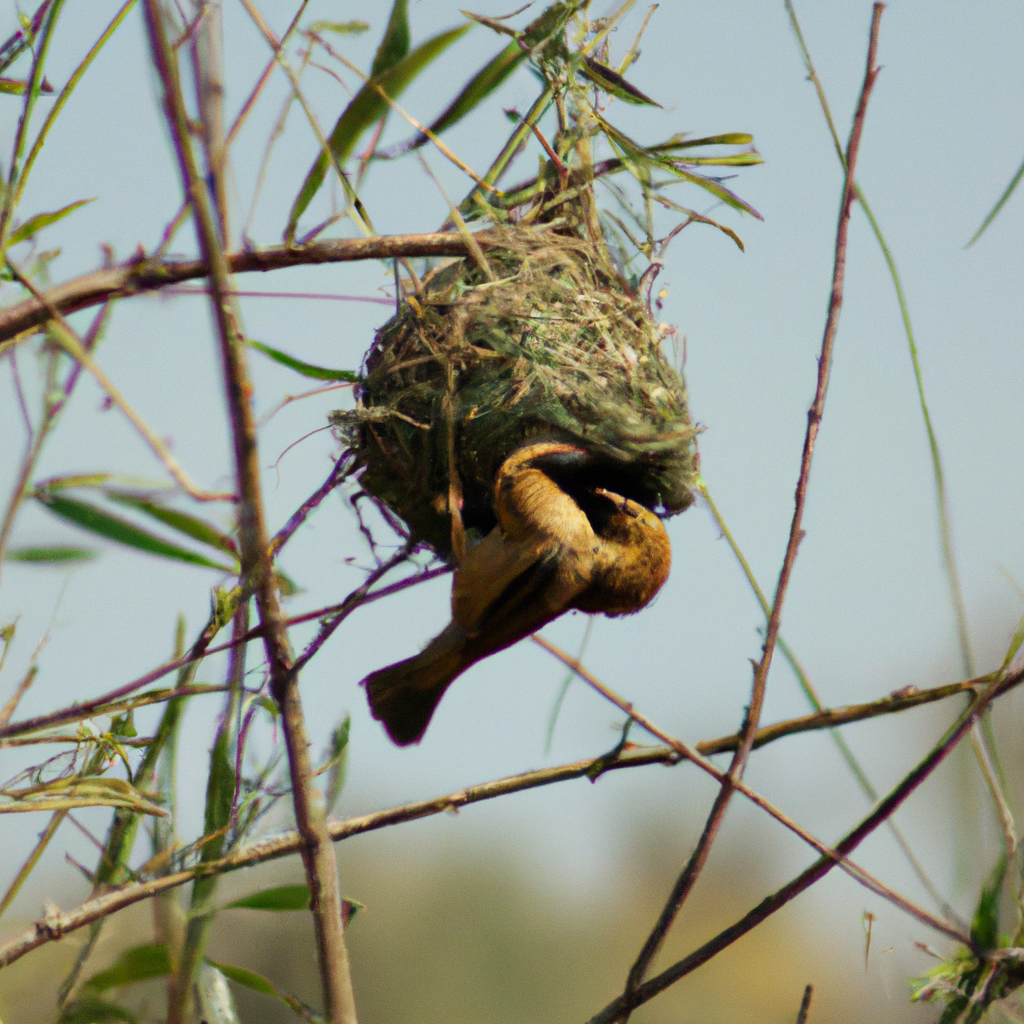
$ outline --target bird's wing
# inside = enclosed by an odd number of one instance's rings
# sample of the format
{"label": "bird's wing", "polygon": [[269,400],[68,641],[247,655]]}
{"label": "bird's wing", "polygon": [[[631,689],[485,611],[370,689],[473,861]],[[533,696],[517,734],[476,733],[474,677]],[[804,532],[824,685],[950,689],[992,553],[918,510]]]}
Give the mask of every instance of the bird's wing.
{"label": "bird's wing", "polygon": [[453,620],[468,632],[479,630],[481,623],[498,602],[504,592],[523,574],[541,559],[544,539],[540,536],[532,544],[529,540],[509,541],[499,527],[495,528],[479,543],[468,549],[455,575],[452,594]]}

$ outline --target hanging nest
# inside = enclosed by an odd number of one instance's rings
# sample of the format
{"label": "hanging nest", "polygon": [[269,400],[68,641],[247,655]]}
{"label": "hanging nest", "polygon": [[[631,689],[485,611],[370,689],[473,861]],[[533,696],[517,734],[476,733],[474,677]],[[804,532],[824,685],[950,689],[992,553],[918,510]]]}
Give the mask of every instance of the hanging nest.
{"label": "hanging nest", "polygon": [[485,261],[464,258],[437,270],[380,330],[366,356],[354,410],[331,417],[355,457],[363,490],[381,501],[407,524],[412,539],[428,543],[440,556],[451,556],[452,528],[448,501],[460,502],[464,527],[486,533],[494,526],[493,485],[497,468],[511,452],[530,440],[553,439],[574,443],[593,455],[593,480],[669,516],[690,506],[696,476],[695,429],[687,412],[685,383],[662,354],[662,334],[643,303],[592,242],[545,228],[518,227],[491,234]]}

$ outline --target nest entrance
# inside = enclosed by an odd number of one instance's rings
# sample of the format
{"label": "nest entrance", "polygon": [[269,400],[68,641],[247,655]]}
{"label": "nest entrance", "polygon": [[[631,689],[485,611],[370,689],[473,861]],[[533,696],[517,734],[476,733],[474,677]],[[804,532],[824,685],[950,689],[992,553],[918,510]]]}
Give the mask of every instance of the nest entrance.
{"label": "nest entrance", "polygon": [[556,439],[579,445],[593,455],[595,480],[668,516],[690,505],[696,475],[694,429],[687,410],[685,385],[662,353],[662,336],[646,307],[589,241],[544,229],[504,231],[500,246],[486,252],[490,275],[469,258],[442,268],[380,329],[365,359],[355,410],[333,416],[362,471],[360,485],[405,521],[413,539],[429,543],[441,556],[451,556],[451,519],[447,510],[453,494],[461,501],[464,527],[485,533],[494,527],[493,484],[497,468],[513,450],[534,439]]}

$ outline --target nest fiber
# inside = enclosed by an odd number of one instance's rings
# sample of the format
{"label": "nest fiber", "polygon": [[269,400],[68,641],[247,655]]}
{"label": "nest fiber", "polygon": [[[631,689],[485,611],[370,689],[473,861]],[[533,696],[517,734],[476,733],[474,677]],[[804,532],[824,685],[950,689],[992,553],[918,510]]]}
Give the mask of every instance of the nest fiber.
{"label": "nest fiber", "polygon": [[361,488],[384,503],[408,525],[412,537],[448,557],[451,547],[450,494],[461,500],[464,526],[485,532],[494,526],[493,484],[498,467],[513,450],[534,439],[556,439],[576,444],[591,454],[595,481],[670,516],[689,506],[696,474],[693,425],[688,415],[684,382],[662,354],[662,335],[646,307],[588,241],[546,230],[517,230],[499,235],[499,247],[487,248],[485,269],[480,260],[461,259],[435,272],[378,333],[366,356],[355,411],[335,415],[361,469]]}

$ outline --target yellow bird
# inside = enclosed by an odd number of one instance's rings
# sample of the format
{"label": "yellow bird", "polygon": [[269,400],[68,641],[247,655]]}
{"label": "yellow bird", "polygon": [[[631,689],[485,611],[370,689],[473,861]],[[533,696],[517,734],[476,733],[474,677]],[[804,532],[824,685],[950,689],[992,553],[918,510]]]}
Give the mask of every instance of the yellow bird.
{"label": "yellow bird", "polygon": [[455,572],[452,595],[452,622],[420,654],[375,672],[364,679],[373,716],[382,721],[395,744],[404,745],[420,741],[438,703],[452,681],[475,662],[526,637],[571,608],[614,616],[636,612],[651,600],[666,580],[672,556],[668,536],[659,517],[638,503],[600,487],[574,488],[574,498],[554,478],[570,479],[592,464],[588,453],[573,445],[548,441],[528,445],[514,452],[500,467],[495,484],[495,507],[499,523],[483,540],[468,549]]}

